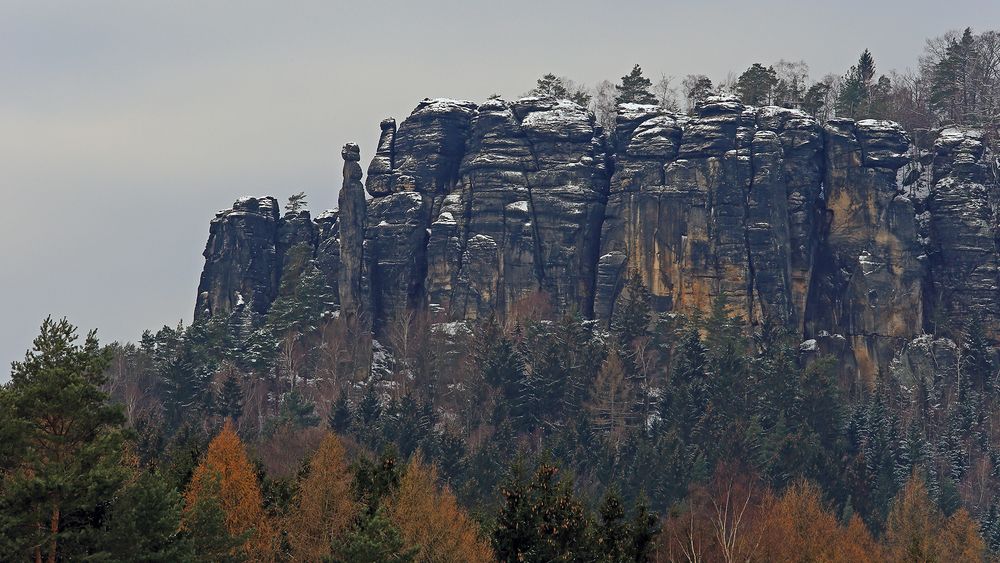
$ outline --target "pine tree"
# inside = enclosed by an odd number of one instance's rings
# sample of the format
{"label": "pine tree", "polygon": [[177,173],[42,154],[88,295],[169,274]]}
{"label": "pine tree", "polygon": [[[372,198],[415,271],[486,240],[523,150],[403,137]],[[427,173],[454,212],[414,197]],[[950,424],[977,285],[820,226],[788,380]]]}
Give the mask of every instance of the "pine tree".
{"label": "pine tree", "polygon": [[572,88],[567,79],[559,77],[551,73],[547,73],[537,80],[536,86],[529,93],[534,96],[550,96],[559,99],[569,99],[586,108],[590,102],[590,95],[581,89],[577,88]]}
{"label": "pine tree", "polygon": [[487,320],[478,326],[474,335],[473,352],[473,357],[476,367],[488,385],[500,391],[503,402],[511,401],[517,394],[519,385],[525,374],[524,360],[517,347],[517,342],[503,331],[495,317],[491,315]]}
{"label": "pine tree", "polygon": [[492,534],[493,550],[500,561],[554,561],[587,560],[591,552],[589,524],[585,509],[572,492],[572,482],[559,479],[557,467],[542,463],[530,482],[525,481],[519,470],[515,470],[515,476],[500,488],[502,502]]}
{"label": "pine tree", "polygon": [[773,101],[773,91],[778,82],[777,75],[773,67],[765,67],[759,63],[754,63],[737,79],[736,90],[744,104],[757,106],[770,105]]}
{"label": "pine tree", "polygon": [[233,419],[234,421],[239,419],[242,414],[243,406],[243,395],[239,380],[236,373],[231,373],[225,380],[216,402],[217,411],[220,416]]}
{"label": "pine tree", "polygon": [[136,561],[159,562],[188,561],[194,558],[192,541],[181,534],[181,511],[184,503],[181,495],[159,475],[143,471],[132,484],[125,488],[115,501],[108,518],[105,545],[105,550],[113,561]]}
{"label": "pine tree", "polygon": [[305,192],[299,192],[288,197],[288,200],[285,206],[285,210],[287,213],[296,214],[307,205],[307,200]]}
{"label": "pine tree", "polygon": [[707,351],[696,330],[687,330],[681,340],[672,371],[669,389],[664,394],[660,412],[661,419],[686,443],[691,443],[695,431],[705,414],[709,399],[709,391],[706,372],[707,358]]}
{"label": "pine tree", "polygon": [[628,75],[623,76],[621,84],[615,86],[617,93],[615,100],[616,104],[632,103],[641,104],[651,104],[655,105],[658,101],[656,97],[650,90],[652,86],[652,82],[643,75],[641,67],[637,63]]}
{"label": "pine tree", "polygon": [[380,508],[372,514],[364,517],[341,539],[335,542],[332,549],[333,555],[324,561],[339,563],[407,563],[415,560],[416,548],[407,547],[399,530],[385,514],[384,509]]}
{"label": "pine tree", "polygon": [[357,513],[357,506],[351,491],[352,475],[347,465],[345,450],[341,441],[332,434],[327,434],[309,462],[308,473],[300,484],[294,500],[294,508],[287,517],[285,527],[293,559],[301,561],[317,561],[331,555],[331,546],[346,532]]}
{"label": "pine tree", "polygon": [[393,496],[400,486],[401,475],[395,451],[390,444],[382,453],[376,462],[365,456],[356,462],[352,487],[356,500],[363,506],[367,516],[371,516],[381,507],[385,504],[385,500]]}
{"label": "pine tree", "polygon": [[532,89],[530,93],[537,96],[549,96],[557,98],[567,98],[569,93],[562,79],[551,73],[548,73],[538,79],[535,88]]}
{"label": "pine tree", "polygon": [[967,124],[976,122],[976,96],[977,90],[975,82],[982,79],[974,75],[977,71],[976,60],[977,56],[975,38],[970,28],[966,28],[961,37],[950,41],[942,58],[932,66],[930,90],[930,106],[953,123]]}
{"label": "pine tree", "polygon": [[682,84],[688,112],[693,113],[697,103],[703,100],[714,92],[713,82],[706,76],[702,75],[687,75],[683,81]]}
{"label": "pine tree", "polygon": [[94,332],[90,332],[82,345],[77,343],[76,328],[65,319],[57,321],[47,318],[25,359],[12,365],[11,381],[0,389],[0,470],[5,475],[0,490],[0,542],[11,557],[43,559],[52,562],[79,558],[94,551],[102,516],[122,483],[127,473],[121,464],[124,416],[119,408],[111,405],[101,388],[107,381],[104,371],[109,362],[109,353],[100,349]]}
{"label": "pine tree", "polygon": [[860,56],[857,64],[851,67],[843,79],[837,103],[837,114],[854,118],[862,118],[871,116],[879,101],[876,96],[883,92],[874,81],[876,70],[874,58],[869,50],[865,49]]}
{"label": "pine tree", "polygon": [[247,534],[249,538],[246,548],[247,555],[252,558],[266,557],[270,550],[270,525],[263,509],[263,501],[256,473],[243,445],[233,428],[231,421],[227,420],[219,434],[210,442],[204,458],[195,470],[185,495],[185,514],[189,516],[203,497],[214,497],[224,514],[226,528],[231,535],[237,537]]}
{"label": "pine tree", "polygon": [[802,109],[814,117],[817,118],[825,114],[827,97],[831,88],[830,84],[823,82],[817,82],[810,86],[807,90],[803,98],[802,105]]}
{"label": "pine tree", "polygon": [[360,439],[371,447],[378,444],[380,439],[383,414],[382,403],[374,383],[369,383],[354,413],[355,417],[354,424]]}
{"label": "pine tree", "polygon": [[352,421],[354,416],[351,410],[346,391],[342,389],[332,406],[328,418],[328,425],[330,429],[339,434],[344,434],[350,430]]}
{"label": "pine tree", "polygon": [[622,347],[630,349],[635,340],[648,334],[652,315],[650,302],[651,298],[650,293],[643,282],[639,272],[635,270],[630,273],[626,286],[616,301],[614,312],[611,321],[611,330],[617,337]]}
{"label": "pine tree", "polygon": [[246,544],[251,534],[250,530],[233,535],[227,526],[225,513],[219,499],[221,487],[220,478],[217,474],[203,482],[203,494],[192,504],[185,507],[182,522],[182,540],[189,544],[193,557],[192,561],[199,563],[239,563],[247,560],[246,553]]}
{"label": "pine tree", "polygon": [[297,389],[293,390],[283,395],[279,415],[279,422],[290,424],[296,428],[306,428],[318,426],[321,418],[315,412],[315,404],[303,396]]}

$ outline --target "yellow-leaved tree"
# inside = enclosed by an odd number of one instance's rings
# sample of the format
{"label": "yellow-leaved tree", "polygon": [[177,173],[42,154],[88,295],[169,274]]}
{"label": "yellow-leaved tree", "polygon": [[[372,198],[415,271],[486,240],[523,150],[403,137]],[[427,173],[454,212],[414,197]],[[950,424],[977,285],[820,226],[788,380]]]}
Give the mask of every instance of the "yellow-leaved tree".
{"label": "yellow-leaved tree", "polygon": [[219,434],[209,444],[205,456],[195,470],[185,494],[185,514],[190,515],[200,501],[207,497],[213,497],[223,511],[226,529],[233,536],[249,536],[244,548],[248,557],[254,561],[267,561],[273,559],[271,529],[264,510],[261,493],[255,472],[242,442],[236,433],[231,422],[227,420]]}
{"label": "yellow-leaved tree", "polygon": [[294,561],[320,561],[331,555],[331,545],[334,539],[340,537],[350,525],[357,511],[357,506],[351,491],[352,474],[347,463],[343,443],[335,434],[327,433],[309,462],[308,473],[301,482],[292,511],[285,520],[287,539]]}
{"label": "yellow-leaved tree", "polygon": [[392,521],[398,526],[407,545],[417,547],[418,551],[415,560],[419,562],[468,562],[472,563],[494,561],[493,554],[488,542],[480,533],[478,526],[458,505],[454,495],[445,487],[439,488],[437,484],[437,473],[434,466],[427,466],[418,462],[419,453],[413,458],[401,480],[399,490],[389,504],[389,514]]}
{"label": "yellow-leaved tree", "polygon": [[792,485],[779,497],[770,500],[761,524],[764,529],[761,544],[761,559],[767,561],[816,561],[852,563],[879,562],[884,560],[881,549],[862,522],[855,517],[847,526],[841,525],[834,513],[824,504],[819,486],[806,481],[800,481]]}
{"label": "yellow-leaved tree", "polygon": [[900,562],[919,561],[982,561],[986,546],[978,533],[978,527],[965,510],[961,508],[947,518],[931,501],[922,478],[914,474],[894,500],[887,520],[886,533],[890,561]]}

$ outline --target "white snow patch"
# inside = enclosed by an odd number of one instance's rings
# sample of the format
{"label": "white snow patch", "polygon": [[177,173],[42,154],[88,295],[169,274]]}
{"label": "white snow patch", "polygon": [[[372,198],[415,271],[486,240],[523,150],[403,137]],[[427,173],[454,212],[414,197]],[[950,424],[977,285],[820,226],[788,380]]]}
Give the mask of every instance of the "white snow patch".
{"label": "white snow patch", "polygon": [[439,215],[437,219],[433,224],[448,225],[452,225],[457,224],[452,213],[447,211],[442,211]]}
{"label": "white snow patch", "polygon": [[516,201],[511,203],[506,206],[507,209],[515,211],[519,211],[527,213],[529,208],[529,202],[524,200]]}

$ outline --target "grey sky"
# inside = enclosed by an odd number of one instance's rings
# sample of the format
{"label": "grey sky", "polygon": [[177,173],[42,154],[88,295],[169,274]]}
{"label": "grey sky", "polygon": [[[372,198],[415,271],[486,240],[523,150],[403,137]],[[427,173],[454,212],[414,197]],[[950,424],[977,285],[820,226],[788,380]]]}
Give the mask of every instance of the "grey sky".
{"label": "grey sky", "polygon": [[506,0],[494,1],[295,2],[207,1],[0,0],[0,193],[5,211],[0,222],[0,363],[21,358],[45,315],[67,316],[83,329],[97,327],[103,340],[136,340],[144,329],[190,321],[209,219],[239,196],[307,192],[313,212],[334,206],[340,178],[340,145],[358,141],[366,166],[384,116],[405,117],[420,98],[441,96],[482,100],[494,92],[511,98],[528,90],[539,75],[549,71],[588,84],[619,77],[639,62],[648,75],[702,73],[716,79],[757,62],[805,59],[814,77],[848,68],[866,46],[873,51],[880,71],[913,66],[926,38],[969,25],[977,29],[1000,28],[1000,3],[993,1],[699,1],[667,2]]}

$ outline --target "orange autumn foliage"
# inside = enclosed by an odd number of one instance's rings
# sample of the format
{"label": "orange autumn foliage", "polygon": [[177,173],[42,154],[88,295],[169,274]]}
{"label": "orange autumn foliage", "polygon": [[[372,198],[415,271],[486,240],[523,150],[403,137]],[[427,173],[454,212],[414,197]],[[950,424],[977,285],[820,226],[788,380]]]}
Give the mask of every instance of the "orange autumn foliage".
{"label": "orange autumn foliage", "polygon": [[780,563],[815,562],[820,563],[860,563],[885,561],[885,550],[873,537],[865,525],[856,516],[845,526],[824,502],[819,487],[806,481],[793,484],[783,494],[777,495],[757,480],[732,467],[720,466],[708,486],[693,488],[684,511],[672,513],[665,521],[655,553],[657,562],[720,561],[726,562],[761,561]]}
{"label": "orange autumn foliage", "polygon": [[887,522],[886,537],[889,554],[888,560],[896,562],[927,561],[982,561],[986,546],[978,533],[978,527],[964,509],[960,509],[948,518],[930,500],[923,479],[914,474],[894,500]]}
{"label": "orange autumn foliage", "polygon": [[357,511],[357,506],[351,491],[352,474],[347,464],[344,445],[338,437],[331,433],[326,433],[319,447],[310,460],[308,474],[302,481],[295,499],[294,508],[284,522],[293,561],[319,561],[330,555],[333,540],[341,536],[349,526]]}
{"label": "orange autumn foliage", "polygon": [[859,563],[884,561],[880,548],[862,522],[855,517],[847,526],[841,525],[832,511],[824,505],[821,492],[816,485],[804,481],[792,485],[779,497],[773,497],[766,502],[765,517],[757,524],[763,528],[759,554],[761,560],[781,562],[801,561]]}
{"label": "orange autumn foliage", "polygon": [[249,532],[249,538],[245,546],[246,552],[252,561],[271,560],[271,531],[263,508],[262,497],[255,472],[242,442],[235,432],[231,421],[227,420],[219,434],[210,442],[204,458],[195,470],[185,494],[185,509],[187,513],[205,496],[213,494],[224,512],[226,528],[235,537]]}
{"label": "orange autumn foliage", "polygon": [[478,527],[458,505],[454,495],[446,488],[438,488],[436,468],[422,465],[415,455],[401,480],[399,490],[389,505],[389,517],[399,528],[407,545],[416,546],[418,550],[415,561],[428,563],[463,562],[477,563],[495,560],[487,539],[480,536]]}

